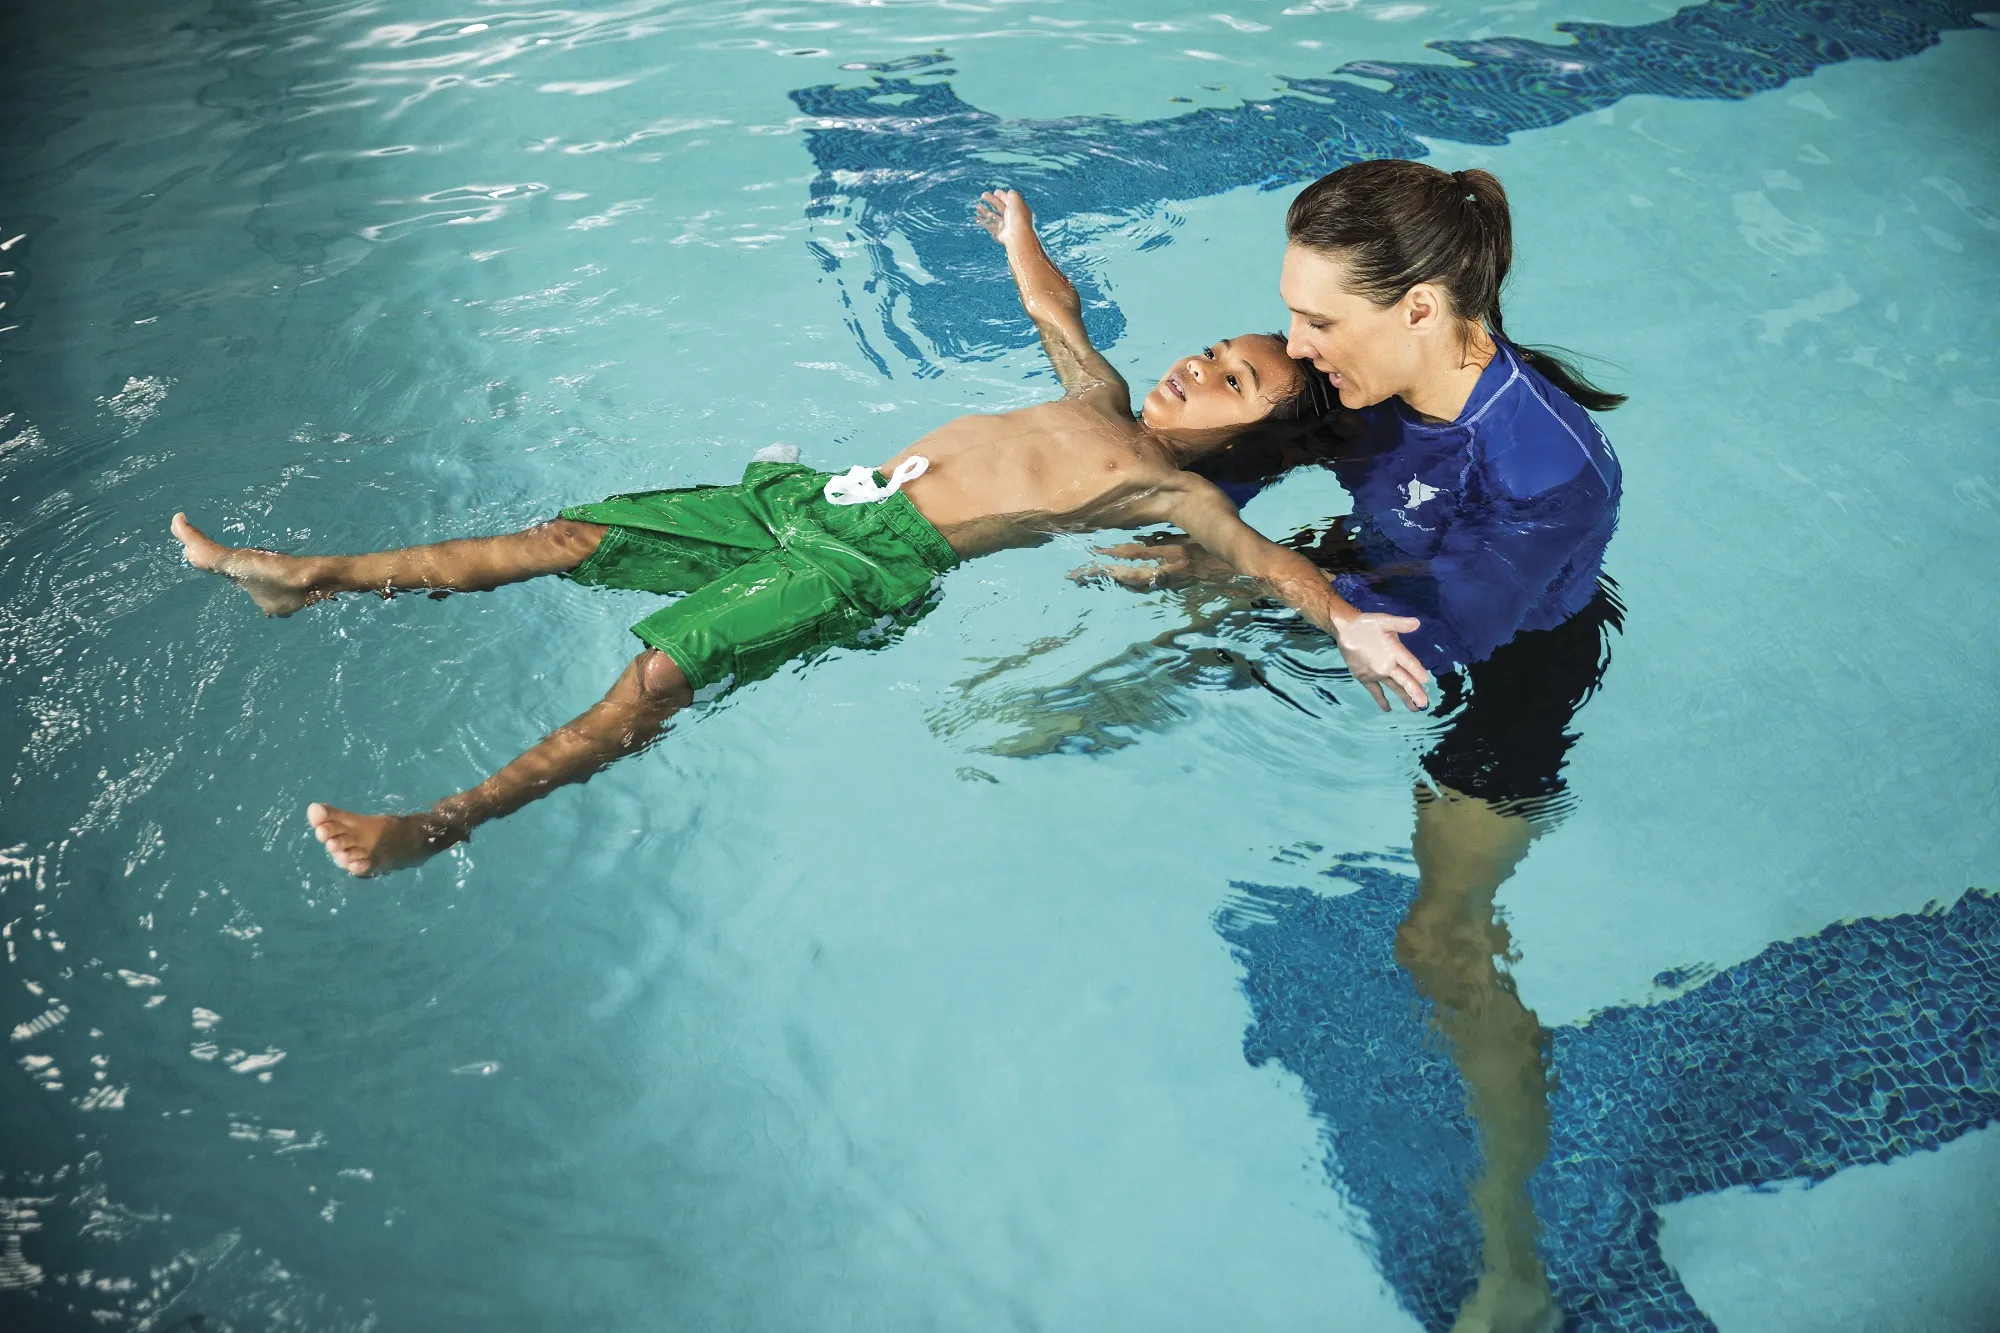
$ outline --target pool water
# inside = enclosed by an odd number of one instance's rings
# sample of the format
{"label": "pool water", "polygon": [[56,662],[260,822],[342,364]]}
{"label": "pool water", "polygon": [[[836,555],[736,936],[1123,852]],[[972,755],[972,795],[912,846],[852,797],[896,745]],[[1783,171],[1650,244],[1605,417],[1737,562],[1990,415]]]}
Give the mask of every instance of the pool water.
{"label": "pool water", "polygon": [[[1053,388],[970,203],[995,183],[1027,191],[1115,363],[1140,381],[1216,336],[1276,326],[1280,219],[1296,185],[1361,153],[1496,171],[1514,199],[1518,249],[1508,331],[1575,349],[1631,403],[1603,420],[1626,468],[1623,522],[1608,557],[1629,613],[1567,769],[1575,805],[1501,890],[1520,995],[1549,1031],[1554,1145],[1532,1188],[1545,1262],[1574,1329],[1987,1331],[1996,1305],[2000,974],[1996,538],[2000,531],[2000,40],[1993,15],[1941,0],[1695,6],[1247,1],[1224,14],[1100,3],[486,4],[101,2],[12,14],[0,59],[0,717],[12,763],[0,795],[0,1026],[12,1031],[0,1105],[0,1319],[19,1329],[1445,1329],[1476,1268],[1464,1187],[1479,1152],[1460,1086],[1388,944],[1411,893],[1411,782],[1437,721],[1375,712],[1323,642],[1269,613],[1186,633],[1183,601],[1072,584],[1086,540],[1000,555],[953,572],[935,611],[879,651],[836,651],[687,716],[656,751],[536,804],[412,874],[350,881],[308,835],[305,804],[408,808],[467,785],[603,692],[652,599],[542,581],[479,596],[341,599],[280,623],[182,563],[165,523],[180,508],[227,542],[348,551],[512,529],[611,491],[728,480],[774,440],[827,469],[883,459],[949,416],[1035,402]],[[1330,473],[1291,476],[1244,511],[1274,537],[1346,510]]]}

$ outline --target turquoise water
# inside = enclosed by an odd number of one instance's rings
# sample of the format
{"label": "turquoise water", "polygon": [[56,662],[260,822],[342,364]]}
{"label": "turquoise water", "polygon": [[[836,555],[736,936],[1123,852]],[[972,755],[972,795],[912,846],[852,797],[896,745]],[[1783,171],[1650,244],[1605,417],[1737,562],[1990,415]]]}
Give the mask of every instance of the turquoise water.
{"label": "turquoise water", "polygon": [[[0,684],[11,767],[0,801],[1,1024],[13,1032],[0,1110],[0,1292],[27,1328],[586,1329],[1415,1329],[1422,1304],[1394,1277],[1395,1183],[1425,1175],[1420,1116],[1382,1179],[1363,1179],[1319,1074],[1281,1053],[1251,1064],[1245,1028],[1271,1017],[1231,884],[1352,886],[1318,873],[1357,853],[1392,869],[1411,840],[1410,779],[1435,722],[1379,715],[1346,683],[1302,711],[1224,671],[1144,660],[1113,688],[1049,693],[1184,622],[1180,603],[1071,585],[1081,539],[957,570],[938,609],[885,651],[833,654],[687,718],[656,752],[534,806],[412,875],[355,883],[330,867],[302,821],[307,801],[407,807],[462,787],[603,691],[651,599],[541,582],[473,598],[344,599],[280,623],[181,564],[165,519],[182,508],[226,541],[337,551],[515,528],[603,492],[733,478],[754,449],[784,439],[821,467],[878,461],[950,415],[1036,401],[1051,385],[1018,329],[985,324],[970,222],[889,208],[941,167],[903,156],[924,127],[887,125],[867,175],[835,176],[825,125],[792,94],[901,77],[1011,124],[1080,116],[1129,125],[1256,103],[1348,62],[1446,61],[1426,41],[1557,37],[1558,20],[1637,29],[1673,12],[1657,5],[1256,4],[1219,14],[1092,4],[634,5],[596,10],[418,3],[89,6],[10,20],[0,202]],[[1894,59],[1835,60],[1747,97],[1634,92],[1492,143],[1419,135],[1434,163],[1493,169],[1513,194],[1519,246],[1509,331],[1584,351],[1632,403],[1604,421],[1627,470],[1623,523],[1608,559],[1630,612],[1568,770],[1578,805],[1503,889],[1522,997],[1552,1030],[1672,996],[1848,918],[1894,919],[1995,884],[2000,370],[2000,37],[1968,18]],[[1730,1176],[1661,1198],[1660,1252],[1714,1328],[1983,1330],[1989,1326],[2000,1145],[1971,1095],[1949,1130],[1911,1128],[1815,1188]],[[1280,324],[1275,279],[1286,190],[1187,167],[1143,198],[1035,144],[953,168],[1066,200],[1058,247],[1117,325],[1112,360],[1138,377],[1218,335]],[[1293,682],[1334,655],[1280,625],[1253,621],[1204,639]],[[1294,476],[1245,511],[1273,536],[1345,510],[1330,474]],[[1940,1005],[1990,1035],[1999,953]],[[1901,1041],[1862,1052],[1882,1095],[1923,1080]],[[1828,952],[1826,992],[1874,994],[1873,954]],[[1117,743],[1047,753],[1082,727]]]}

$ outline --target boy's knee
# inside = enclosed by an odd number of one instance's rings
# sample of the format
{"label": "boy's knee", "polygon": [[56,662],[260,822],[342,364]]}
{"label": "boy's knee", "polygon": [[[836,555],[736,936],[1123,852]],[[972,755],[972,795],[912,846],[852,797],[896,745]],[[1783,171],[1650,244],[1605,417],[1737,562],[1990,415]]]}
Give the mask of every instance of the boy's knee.
{"label": "boy's knee", "polygon": [[600,543],[606,530],[604,525],[558,518],[541,525],[539,532],[552,548],[567,560],[570,568],[580,564],[592,554]]}
{"label": "boy's knee", "polygon": [[635,663],[640,691],[649,701],[658,705],[679,708],[692,702],[693,690],[684,673],[666,653],[649,648],[639,656]]}

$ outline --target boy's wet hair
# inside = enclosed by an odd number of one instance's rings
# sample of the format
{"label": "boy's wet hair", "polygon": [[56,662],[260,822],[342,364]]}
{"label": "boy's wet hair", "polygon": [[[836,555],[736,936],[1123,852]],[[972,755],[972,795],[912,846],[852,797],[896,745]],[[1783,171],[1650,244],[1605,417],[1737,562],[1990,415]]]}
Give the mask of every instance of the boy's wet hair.
{"label": "boy's wet hair", "polygon": [[[1318,370],[1309,358],[1293,358],[1293,364],[1299,373],[1300,386],[1294,393],[1280,403],[1266,419],[1301,420],[1316,420],[1328,416],[1339,406],[1337,393],[1328,376]],[[1289,342],[1284,332],[1268,335],[1283,344]]]}

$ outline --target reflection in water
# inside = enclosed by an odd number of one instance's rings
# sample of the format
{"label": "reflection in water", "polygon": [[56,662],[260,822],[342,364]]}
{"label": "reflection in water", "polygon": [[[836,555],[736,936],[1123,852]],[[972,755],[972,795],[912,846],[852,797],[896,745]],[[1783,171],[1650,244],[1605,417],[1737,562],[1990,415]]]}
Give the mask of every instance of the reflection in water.
{"label": "reflection in water", "polygon": [[[1292,683],[1274,684],[1251,659],[1211,640],[1255,629],[1255,614],[1245,600],[1204,588],[1179,594],[1189,623],[1137,644],[1062,683],[1024,687],[1001,684],[1007,676],[1066,646],[1078,632],[1036,641],[1021,652],[988,662],[985,669],[952,685],[954,695],[928,717],[933,732],[943,738],[999,730],[977,746],[989,754],[1025,758],[1054,753],[1091,754],[1120,749],[1187,716],[1177,697],[1182,689],[1238,689],[1262,685],[1283,697]],[[1303,648],[1318,634],[1281,619],[1268,627],[1272,633],[1293,635]],[[1289,672],[1316,672],[1298,658],[1282,659]]]}

